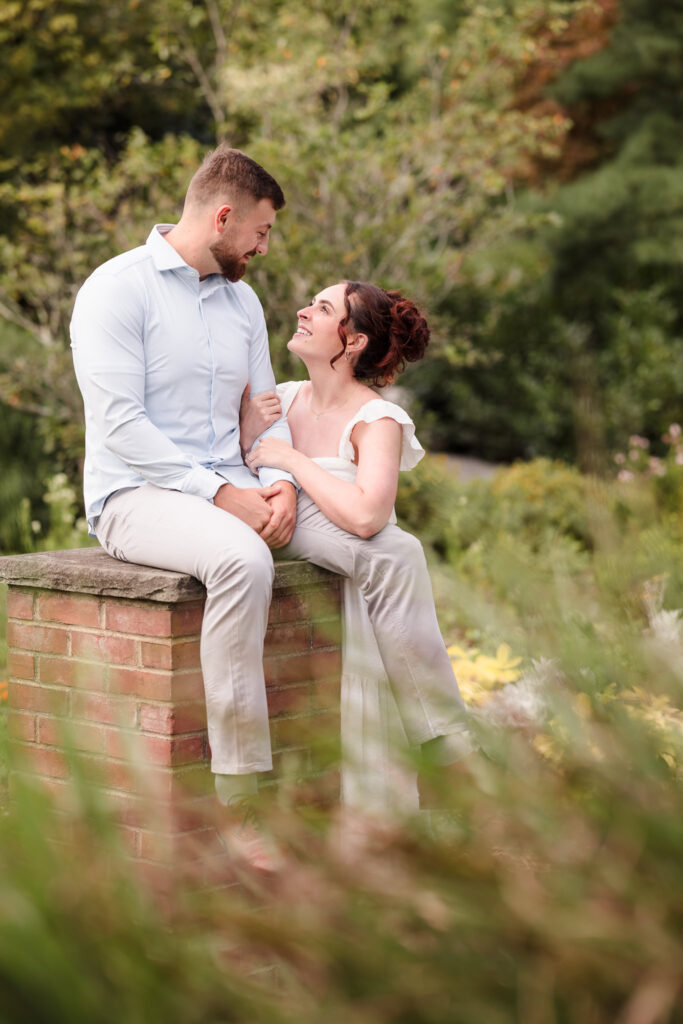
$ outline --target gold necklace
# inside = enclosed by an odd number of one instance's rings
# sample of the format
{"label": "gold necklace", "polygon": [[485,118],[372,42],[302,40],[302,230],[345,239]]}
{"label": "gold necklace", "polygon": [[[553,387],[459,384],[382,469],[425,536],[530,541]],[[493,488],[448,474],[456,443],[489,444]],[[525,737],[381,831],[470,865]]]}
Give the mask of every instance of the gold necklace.
{"label": "gold necklace", "polygon": [[323,416],[335,411],[337,411],[344,407],[350,400],[350,396],[342,403],[340,405],[334,406],[316,413],[313,408],[311,398],[309,393],[309,401],[308,399],[309,410],[317,421]]}

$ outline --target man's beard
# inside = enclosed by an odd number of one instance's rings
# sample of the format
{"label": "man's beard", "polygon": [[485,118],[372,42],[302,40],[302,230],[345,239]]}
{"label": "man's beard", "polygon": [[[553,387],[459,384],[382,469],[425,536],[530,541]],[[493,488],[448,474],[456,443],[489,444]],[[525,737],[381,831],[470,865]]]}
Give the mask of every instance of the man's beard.
{"label": "man's beard", "polygon": [[244,276],[248,263],[242,262],[245,256],[253,256],[257,254],[255,250],[248,253],[238,253],[231,247],[229,238],[218,241],[210,246],[210,250],[219,267],[221,273],[228,281],[237,282]]}

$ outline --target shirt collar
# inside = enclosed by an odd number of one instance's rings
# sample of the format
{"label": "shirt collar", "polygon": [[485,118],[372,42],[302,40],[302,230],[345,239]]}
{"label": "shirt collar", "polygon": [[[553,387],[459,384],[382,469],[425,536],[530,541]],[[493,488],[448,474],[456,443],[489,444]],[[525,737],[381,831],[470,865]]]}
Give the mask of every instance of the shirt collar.
{"label": "shirt collar", "polygon": [[[180,270],[189,273],[198,279],[199,275],[197,270],[186,263],[175,249],[164,237],[175,225],[171,224],[161,223],[155,225],[149,235],[146,244],[151,251],[153,260],[158,270]],[[216,273],[210,275],[200,283],[203,287],[203,291],[208,295],[220,287],[227,286],[229,282],[223,275]]]}
{"label": "shirt collar", "polygon": [[197,277],[197,271],[186,263],[174,248],[164,237],[175,225],[162,223],[154,226],[147,239],[146,246],[150,249],[155,266],[159,271],[178,269],[189,271]]}

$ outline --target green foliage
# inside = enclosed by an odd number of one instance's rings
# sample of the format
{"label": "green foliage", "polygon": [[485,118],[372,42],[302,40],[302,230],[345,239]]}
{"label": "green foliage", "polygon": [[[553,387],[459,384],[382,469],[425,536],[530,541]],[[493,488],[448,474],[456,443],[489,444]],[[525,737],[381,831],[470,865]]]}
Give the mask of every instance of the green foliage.
{"label": "green foliage", "polygon": [[[462,632],[509,641],[514,654],[552,659],[562,685],[549,687],[549,717],[524,731],[480,725],[488,757],[449,796],[455,811],[442,829],[402,821],[354,839],[325,811],[275,806],[269,823],[291,859],[287,876],[267,905],[213,892],[206,901],[176,886],[171,923],[130,876],[106,816],[86,786],[74,788],[73,841],[49,843],[45,805],[25,793],[0,821],[0,1017],[5,1021],[195,1021],[466,1024],[523,1021],[683,1021],[681,1001],[681,639],[676,609],[683,608],[683,535],[680,465],[656,440],[679,416],[683,364],[680,302],[681,226],[681,9],[674,0],[620,0],[620,17],[603,52],[572,61],[554,88],[566,115],[589,125],[599,144],[595,164],[561,186],[544,177],[537,193],[516,184],[519,167],[537,158],[550,167],[570,127],[567,117],[515,104],[516,90],[546,35],[557,36],[580,3],[417,0],[412,3],[192,0],[106,5],[99,0],[6,2],[0,23],[0,313],[8,325],[0,340],[3,445],[0,547],[61,547],[84,542],[74,489],[82,441],[80,404],[68,361],[67,328],[75,291],[90,269],[118,251],[143,242],[153,221],[173,218],[200,151],[221,136],[247,149],[281,179],[288,196],[269,255],[251,277],[266,304],[279,376],[293,373],[284,349],[296,307],[317,287],[343,275],[401,287],[426,304],[434,325],[434,359],[409,377],[439,444],[492,457],[579,455],[594,468],[606,468],[608,451],[620,445],[634,479],[601,484],[550,458],[513,466],[490,483],[453,481],[434,459],[403,479],[397,506],[403,522],[422,534],[436,555],[439,610]],[[665,473],[653,472],[649,453],[630,460],[627,438],[647,434]],[[277,963],[275,988],[250,970]],[[0,767],[6,751],[5,716],[0,709]]]}
{"label": "green foliage", "polygon": [[0,705],[0,806],[6,806],[8,798],[8,746],[7,723],[7,710],[5,706]]}
{"label": "green foliage", "polygon": [[479,359],[472,365],[452,368],[445,362],[423,366],[413,378],[424,406],[431,411],[435,439],[443,446],[497,458],[544,454],[574,459],[593,469],[604,457],[604,449],[621,445],[634,430],[653,439],[682,414],[683,326],[681,316],[680,277],[683,254],[683,148],[679,127],[682,86],[683,13],[677,0],[620,0],[617,20],[606,47],[583,59],[572,61],[549,90],[577,125],[568,138],[569,154],[587,138],[597,153],[590,165],[559,185],[546,175],[540,191],[522,194],[517,205],[538,217],[502,235],[480,232],[477,250],[465,254],[459,278],[447,301],[451,318],[466,326]]}
{"label": "green foliage", "polygon": [[[210,137],[209,117],[201,96],[195,94],[183,60],[160,60],[152,41],[169,18],[168,4],[123,3],[110,5],[86,0],[33,0],[29,3],[5,2],[0,15],[0,49],[5,57],[0,63],[0,94],[9,98],[0,115],[0,166],[5,174],[25,171],[25,160],[52,153],[61,145],[116,147],[116,136],[138,126],[151,134],[187,128]],[[11,210],[3,208],[3,216],[11,216]]]}
{"label": "green foliage", "polygon": [[86,546],[95,542],[88,538],[88,528],[86,520],[78,515],[80,504],[77,493],[70,484],[65,474],[56,474],[47,481],[47,489],[44,498],[49,514],[48,527],[46,533],[35,540],[39,550],[56,550]]}
{"label": "green foliage", "polygon": [[168,1022],[241,1021],[262,1019],[266,1006],[273,1022],[287,1020],[275,1002],[228,962],[229,939],[216,931],[204,935],[199,915],[179,930],[170,928],[141,886],[131,877],[111,826],[94,797],[86,791],[74,794],[83,801],[82,812],[90,815],[87,827],[76,815],[77,842],[62,834],[59,853],[51,842],[49,806],[29,791],[19,794],[11,818],[2,820],[1,889],[5,912],[0,930],[0,971],[3,977],[0,1013],[6,1022],[23,1019],[80,1022],[146,1021],[160,1016]]}
{"label": "green foliage", "polygon": [[430,16],[430,4],[355,4],[347,8],[321,1],[315,8],[287,5],[262,36],[267,49],[270,31],[273,59],[265,65],[260,54],[236,55],[226,73],[226,97],[237,135],[240,121],[249,123],[250,152],[285,182],[288,202],[267,260],[257,265],[251,279],[264,300],[274,346],[276,373],[291,376],[292,368],[284,346],[291,335],[294,311],[313,291],[341,276],[403,287],[428,304],[433,319],[435,346],[451,345],[451,324],[439,319],[443,296],[450,292],[465,250],[485,222],[499,223],[506,214],[506,169],[524,152],[554,145],[564,128],[542,114],[523,115],[506,107],[505,96],[523,55],[535,5],[519,4],[512,13],[490,5],[471,6],[452,32]]}
{"label": "green foliage", "polygon": [[[31,337],[20,361],[0,352],[0,397],[39,418],[57,465],[76,478],[82,417],[67,350],[68,321],[75,292],[91,268],[121,249],[143,242],[153,219],[172,219],[202,149],[217,136],[247,148],[282,180],[288,197],[268,259],[254,267],[251,279],[266,303],[278,376],[301,372],[285,349],[295,310],[314,290],[341,275],[402,287],[426,305],[435,331],[431,357],[407,379],[423,408],[422,423],[438,446],[500,459],[541,454],[577,458],[588,469],[604,468],[605,453],[635,430],[655,438],[680,412],[683,353],[678,285],[681,260],[680,92],[680,11],[675,3],[624,0],[605,48],[571,62],[549,89],[563,107],[518,102],[520,86],[554,40],[573,39],[588,4],[520,1],[510,4],[416,0],[412,4],[283,0],[248,6],[229,0],[179,0],[112,7],[76,0],[5,5],[0,21],[0,92],[11,99],[0,118],[0,314]],[[574,117],[579,130],[597,140],[598,158],[585,172],[556,188],[550,176]],[[515,185],[521,170],[536,161],[547,169],[540,191]]]}
{"label": "green foliage", "polygon": [[26,474],[25,466],[13,465],[3,473],[3,482],[2,501],[0,505],[0,522],[1,550],[5,555],[20,551],[30,550],[31,542],[30,499],[25,495],[33,480]]}
{"label": "green foliage", "polygon": [[16,490],[5,492],[6,510],[1,522],[7,542],[3,554],[41,550],[53,550],[86,546],[95,543],[88,535],[87,523],[81,514],[82,506],[80,494],[69,482],[66,474],[58,473],[39,482],[39,489],[31,499],[21,492],[25,481],[23,477],[9,475],[9,484],[16,483]]}
{"label": "green foliage", "polygon": [[[0,490],[0,553],[6,554],[29,549],[31,545],[31,509],[40,505],[44,488],[44,482],[53,467],[50,457],[45,450],[44,439],[39,429],[39,421],[34,417],[17,409],[10,404],[0,404],[0,431],[3,441],[0,447],[0,472],[2,479]],[[8,338],[7,332],[3,332],[2,339],[6,344],[6,351],[19,351],[13,343],[17,340]]]}
{"label": "green foliage", "polygon": [[[19,198],[12,236],[0,236],[0,312],[25,333],[21,351],[0,353],[0,394],[5,401],[38,417],[57,452],[58,468],[71,468],[82,452],[82,402],[73,373],[68,342],[68,328],[76,292],[90,271],[114,252],[143,243],[149,231],[149,208],[153,208],[162,220],[175,218],[187,180],[197,164],[200,147],[190,139],[169,137],[153,144],[137,129],[131,133],[117,163],[113,167],[101,151],[68,146],[29,167]],[[17,196],[11,183],[0,187],[0,198]]]}
{"label": "green foliage", "polygon": [[542,459],[527,463],[518,463],[500,473],[492,482],[491,491],[497,521],[502,529],[533,542],[547,534],[562,535],[577,540],[584,548],[590,548],[593,542],[589,514],[589,498],[597,486],[572,467]]}
{"label": "green foliage", "polygon": [[614,456],[614,463],[620,468],[618,478],[620,482],[627,486],[626,490],[646,492],[649,483],[658,507],[658,511],[665,515],[677,518],[683,515],[683,443],[681,425],[672,423],[661,439],[664,447],[663,455],[656,455],[650,449],[650,444],[647,438],[637,435],[631,435],[627,452],[617,452]]}
{"label": "green foliage", "polygon": [[[218,0],[197,4],[184,0],[105,11],[102,5],[60,0],[60,4],[10,5],[1,24],[0,47],[13,54],[17,45],[27,67],[9,61],[4,86],[31,109],[53,78],[64,78],[53,134],[45,135],[40,113],[24,122],[26,136],[5,137],[7,157],[0,179],[0,314],[33,337],[22,364],[10,361],[0,383],[0,396],[43,418],[61,467],[73,474],[81,413],[67,351],[69,317],[77,287],[92,268],[119,250],[143,242],[154,220],[174,219],[188,179],[207,140],[205,117],[190,134],[178,133],[175,89],[187,94],[187,111],[209,110],[217,134],[245,147],[281,179],[289,198],[268,258],[250,277],[264,300],[274,342],[276,372],[292,376],[286,348],[295,310],[316,289],[343,275],[404,287],[432,308],[435,344],[461,351],[467,333],[453,340],[450,318],[440,314],[461,262],[485,224],[501,232],[510,216],[507,174],[523,154],[554,152],[567,126],[540,112],[519,113],[506,102],[538,21],[538,4],[524,1],[505,9],[493,3],[467,5],[446,15],[440,2],[335,4],[321,0],[314,5],[276,0],[254,7]],[[27,68],[46,63],[48,72],[36,81]],[[83,120],[83,108],[96,103],[98,116]],[[143,97],[156,116],[139,116]],[[96,40],[92,29],[100,15],[104,25]],[[563,6],[546,0],[548,14]]]}
{"label": "green foliage", "polygon": [[666,460],[654,460],[666,470],[608,483],[558,462],[541,459],[500,470],[491,481],[459,482],[439,459],[426,458],[413,472],[401,478],[396,506],[400,522],[421,537],[439,559],[434,572],[443,625],[447,635],[470,629],[499,641],[504,639],[536,657],[550,654],[534,631],[550,609],[543,606],[550,589],[557,615],[562,619],[563,588],[567,588],[567,601],[582,605],[581,620],[589,629],[596,595],[626,610],[629,616],[642,621],[642,593],[647,581],[656,578],[665,581],[667,602],[683,608],[683,522],[680,499],[681,468],[676,461],[677,437]]}
{"label": "green foliage", "polygon": [[[470,1024],[474,1021],[584,1020],[612,1024],[651,998],[656,978],[658,1021],[682,1024],[680,965],[683,952],[683,832],[679,813],[683,755],[683,622],[683,524],[659,497],[649,453],[629,460],[633,479],[599,484],[566,465],[542,459],[504,469],[491,481],[458,482],[435,457],[402,478],[398,506],[403,520],[422,527],[442,553],[439,608],[454,610],[459,628],[509,642],[513,655],[549,660],[535,671],[544,712],[517,720],[508,687],[494,689],[478,708],[475,726],[486,754],[471,759],[469,771],[443,791],[451,811],[407,820],[370,820],[304,801],[295,781],[287,781],[265,813],[266,825],[286,853],[287,870],[269,889],[195,891],[205,865],[196,860],[189,880],[178,877],[160,905],[135,878],[105,807],[86,783],[76,756],[70,806],[54,844],[48,806],[20,787],[0,826],[0,1016],[6,1023],[37,1017],[48,1005],[50,1022],[149,1020],[300,1024],[361,1020],[370,1024]],[[676,473],[680,434],[672,432],[665,473]],[[508,699],[508,719],[487,716],[490,700]],[[501,646],[498,660],[509,668],[519,661]],[[71,503],[56,480],[54,507]]]}
{"label": "green foliage", "polygon": [[427,458],[407,477],[401,476],[396,512],[408,528],[418,532],[436,548],[454,555],[473,545],[485,543],[498,533],[506,533],[537,550],[542,548],[547,539],[553,540],[560,536],[574,540],[587,550],[592,548],[594,540],[591,524],[590,508],[599,488],[605,501],[609,500],[607,489],[579,473],[574,467],[544,459],[515,464],[499,471],[491,481],[476,480],[462,483],[449,472],[439,458]]}
{"label": "green foliage", "polygon": [[580,598],[551,584],[534,582],[546,649],[554,656],[556,680],[547,682],[547,715],[520,728],[479,723],[485,750],[446,792],[451,811],[404,821],[349,817],[301,803],[295,785],[266,811],[265,822],[285,852],[287,868],[266,892],[255,883],[247,892],[213,890],[202,895],[179,876],[160,905],[132,873],[104,806],[76,769],[69,814],[55,826],[46,802],[19,786],[9,815],[0,817],[0,1017],[9,1024],[28,1018],[73,1024],[157,1018],[173,1022],[235,1021],[244,1024],[310,1024],[359,1020],[372,1024],[460,1024],[565,1020],[612,1024],[656,998],[657,1021],[680,1024],[683,903],[680,774],[683,758],[680,627],[669,648],[656,631],[615,612],[621,607],[605,596],[592,603],[590,620]]}

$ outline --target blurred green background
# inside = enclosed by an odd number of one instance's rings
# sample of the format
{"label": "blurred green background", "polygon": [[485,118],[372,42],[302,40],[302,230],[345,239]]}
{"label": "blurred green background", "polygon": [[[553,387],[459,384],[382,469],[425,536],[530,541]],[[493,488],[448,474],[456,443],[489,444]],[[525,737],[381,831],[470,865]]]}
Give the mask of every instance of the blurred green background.
{"label": "blurred green background", "polygon": [[611,452],[639,433],[661,449],[661,434],[682,416],[683,339],[680,278],[683,259],[682,15],[679,0],[513,0],[477,3],[466,0],[301,0],[159,0],[105,4],[95,0],[4,2],[0,15],[0,412],[3,486],[0,498],[0,547],[5,551],[28,546],[20,499],[29,498],[31,520],[44,531],[49,516],[42,499],[48,474],[63,471],[78,490],[82,440],[81,402],[70,368],[67,328],[76,291],[93,268],[113,254],[144,242],[153,222],[176,219],[187,183],[204,151],[224,137],[264,163],[282,182],[288,197],[269,254],[249,272],[266,310],[278,379],[303,372],[286,350],[296,310],[311,293],[343,275],[403,289],[425,307],[435,330],[429,358],[405,377],[423,436],[434,448],[502,461],[546,455],[604,472]]}
{"label": "blurred green background", "polygon": [[[444,828],[405,822],[345,867],[335,811],[300,812],[284,798],[271,823],[290,855],[288,882],[269,907],[217,896],[209,906],[181,892],[173,926],[131,881],[105,818],[58,851],[44,841],[44,806],[27,794],[8,812],[6,714],[0,717],[0,1019],[80,1022],[157,1020],[390,1024],[654,1024],[683,1022],[683,830],[680,813],[683,760],[683,307],[683,0],[179,0],[5,0],[0,9],[0,549],[1,553],[85,544],[80,495],[82,412],[68,351],[68,324],[76,290],[96,264],[144,241],[154,222],[175,220],[188,181],[203,153],[223,137],[261,161],[281,182],[288,197],[268,253],[248,274],[265,307],[277,379],[301,375],[286,349],[296,310],[314,291],[344,276],[402,289],[424,306],[434,330],[429,356],[401,379],[423,441],[434,451],[474,456],[499,466],[486,480],[458,476],[445,456],[429,457],[401,482],[397,506],[401,524],[421,536],[430,560],[439,615],[486,750]],[[231,947],[251,952],[226,961]],[[75,805],[93,810],[87,792]]]}

